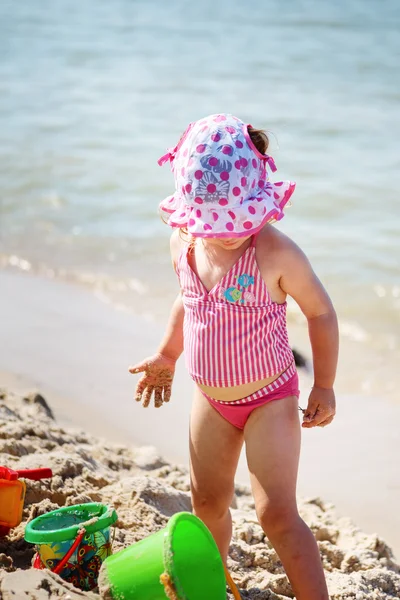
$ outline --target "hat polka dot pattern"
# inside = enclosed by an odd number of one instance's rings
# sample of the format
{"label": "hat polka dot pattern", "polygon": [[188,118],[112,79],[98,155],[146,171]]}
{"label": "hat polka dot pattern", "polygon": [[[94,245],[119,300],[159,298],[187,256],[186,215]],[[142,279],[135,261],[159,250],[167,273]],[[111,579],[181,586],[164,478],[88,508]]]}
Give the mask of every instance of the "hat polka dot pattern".
{"label": "hat polka dot pattern", "polygon": [[169,214],[168,224],[174,227],[186,227],[192,235],[202,237],[237,237],[251,235],[263,227],[265,223],[274,220],[280,220],[284,215],[283,210],[294,190],[295,184],[289,181],[282,181],[274,183],[269,180],[268,168],[276,170],[272,158],[261,154],[253,144],[247,130],[247,125],[232,115],[220,114],[210,116],[190,125],[175,148],[159,160],[160,165],[169,159],[175,180],[176,192],[161,202],[160,208]]}

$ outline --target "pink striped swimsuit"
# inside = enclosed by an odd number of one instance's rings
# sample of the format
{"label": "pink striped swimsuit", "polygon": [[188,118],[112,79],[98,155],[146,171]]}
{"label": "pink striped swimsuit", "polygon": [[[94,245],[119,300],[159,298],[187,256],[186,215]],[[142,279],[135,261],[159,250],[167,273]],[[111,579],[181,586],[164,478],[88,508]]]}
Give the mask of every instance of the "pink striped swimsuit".
{"label": "pink striped swimsuit", "polygon": [[183,250],[178,261],[177,268],[182,293],[185,312],[184,327],[184,346],[186,365],[191,376],[196,382],[208,386],[229,387],[269,378],[286,369],[293,361],[293,355],[289,344],[286,326],[286,303],[278,304],[272,301],[264,281],[259,271],[255,256],[255,236],[252,243],[224,277],[208,292],[189,264],[187,258],[188,248]]}
{"label": "pink striped swimsuit", "polygon": [[227,405],[243,404],[265,397],[266,392],[274,391],[297,375],[292,351],[289,344],[286,325],[286,303],[278,304],[272,301],[264,281],[259,271],[255,255],[255,235],[252,243],[224,277],[208,292],[203,284],[188,263],[189,247],[185,247],[181,253],[176,268],[180,283],[185,314],[184,321],[184,348],[186,365],[193,381],[208,386],[229,387],[269,378],[285,370],[278,379],[250,396],[233,402],[217,401],[204,394],[222,415]]}

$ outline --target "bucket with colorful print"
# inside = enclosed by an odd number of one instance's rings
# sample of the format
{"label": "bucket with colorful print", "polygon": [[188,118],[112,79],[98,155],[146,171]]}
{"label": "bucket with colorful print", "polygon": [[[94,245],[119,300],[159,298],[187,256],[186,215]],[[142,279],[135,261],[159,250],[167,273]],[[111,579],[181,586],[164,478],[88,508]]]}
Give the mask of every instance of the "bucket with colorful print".
{"label": "bucket with colorful print", "polygon": [[110,538],[110,527],[117,519],[117,514],[113,508],[100,503],[89,503],[73,506],[67,506],[40,516],[28,523],[25,530],[25,540],[36,545],[37,551],[33,567],[41,569],[46,568],[58,574],[65,580],[84,591],[92,590],[97,586],[98,574],[103,561],[112,553]]}

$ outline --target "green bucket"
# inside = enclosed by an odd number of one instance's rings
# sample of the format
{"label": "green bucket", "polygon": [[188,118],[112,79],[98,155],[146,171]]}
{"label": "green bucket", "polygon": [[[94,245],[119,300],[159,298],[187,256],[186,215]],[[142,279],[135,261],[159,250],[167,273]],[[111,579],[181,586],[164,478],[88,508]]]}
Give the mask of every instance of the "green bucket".
{"label": "green bucket", "polygon": [[103,598],[115,600],[166,600],[166,593],[159,577],[165,572],[169,577],[177,596],[181,600],[226,600],[226,582],[223,563],[217,546],[210,532],[200,519],[188,512],[181,512],[174,515],[164,529],[109,557],[103,563],[99,579],[99,588]]}
{"label": "green bucket", "polygon": [[65,580],[85,591],[91,590],[97,587],[98,575],[103,561],[111,554],[110,527],[117,519],[117,515],[114,509],[100,503],[88,503],[64,507],[40,516],[28,523],[25,530],[25,540],[36,545],[37,553],[33,567],[41,569],[46,568],[57,573]]}

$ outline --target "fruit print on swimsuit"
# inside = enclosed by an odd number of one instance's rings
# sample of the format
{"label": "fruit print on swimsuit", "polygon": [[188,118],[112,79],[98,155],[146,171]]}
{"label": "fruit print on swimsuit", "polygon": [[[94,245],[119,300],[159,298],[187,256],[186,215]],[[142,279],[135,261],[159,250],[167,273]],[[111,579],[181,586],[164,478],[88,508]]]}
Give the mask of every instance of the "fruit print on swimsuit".
{"label": "fruit print on swimsuit", "polygon": [[247,274],[243,274],[239,276],[236,276],[238,281],[238,284],[242,287],[246,288],[253,284],[254,284],[254,276],[252,276]]}
{"label": "fruit print on swimsuit", "polygon": [[232,286],[225,290],[224,295],[225,299],[229,302],[234,303],[240,300],[242,304],[245,300],[241,300],[242,296],[242,292],[237,288]]}
{"label": "fruit print on swimsuit", "polygon": [[244,301],[250,304],[254,303],[256,299],[254,294],[252,292],[246,291],[245,291],[243,295],[243,297]]}
{"label": "fruit print on swimsuit", "polygon": [[238,287],[232,286],[228,288],[221,291],[224,297],[228,302],[233,303],[239,302],[243,305],[246,301],[250,303],[255,301],[255,297],[250,291],[243,291],[254,283],[254,276],[245,273],[239,276],[235,276],[238,282]]}

